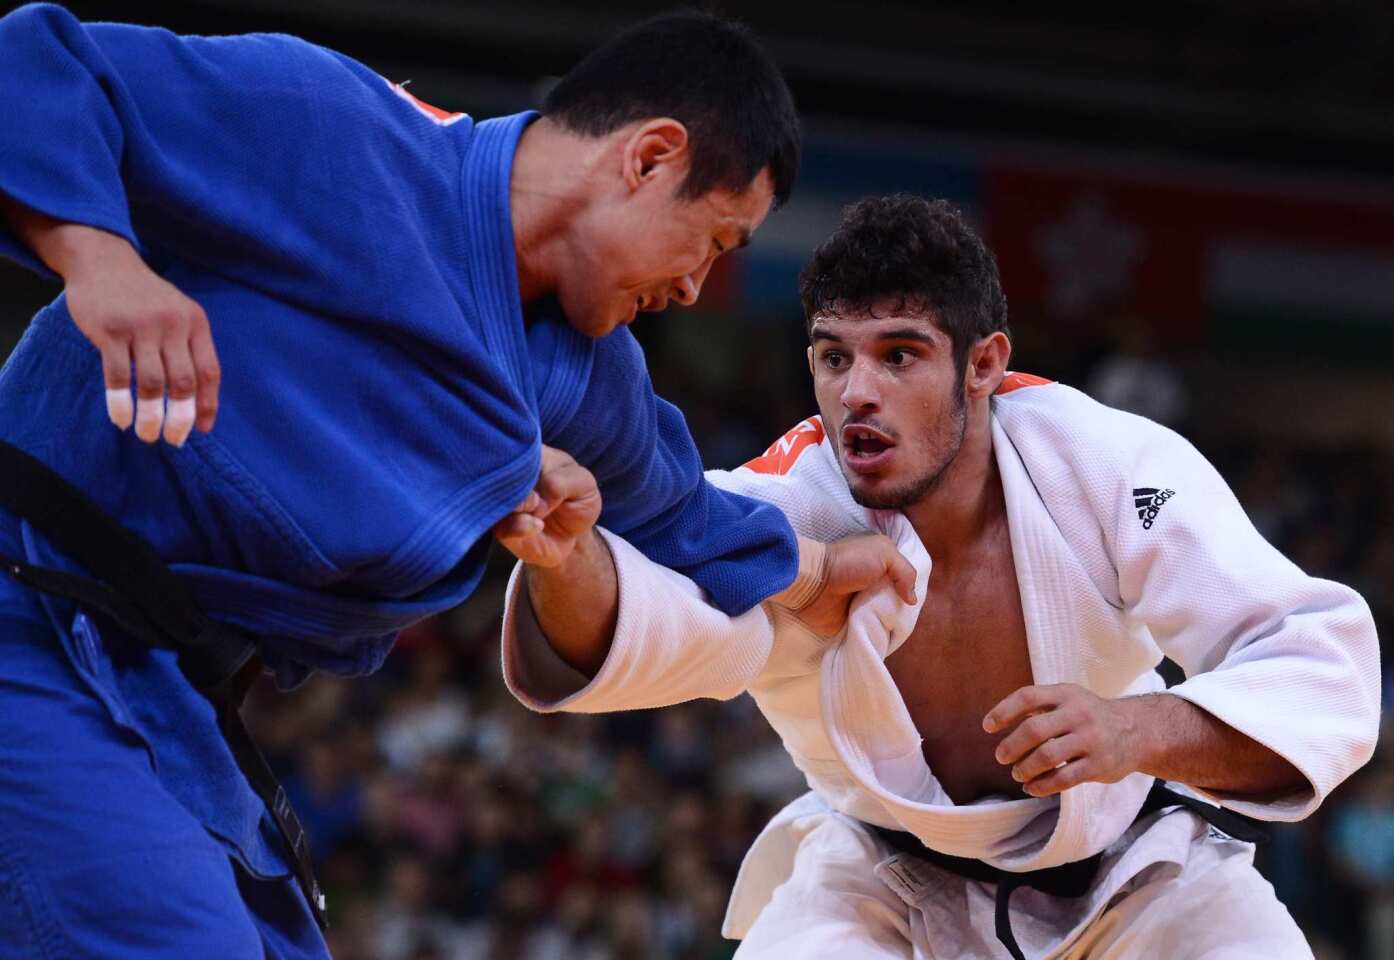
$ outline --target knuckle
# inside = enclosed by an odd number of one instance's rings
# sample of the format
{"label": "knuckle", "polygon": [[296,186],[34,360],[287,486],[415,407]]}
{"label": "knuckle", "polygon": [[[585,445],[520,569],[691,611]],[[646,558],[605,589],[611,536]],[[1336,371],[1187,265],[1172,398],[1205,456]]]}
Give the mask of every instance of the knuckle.
{"label": "knuckle", "polygon": [[221,377],[220,365],[214,360],[205,360],[198,363],[196,367],[198,377],[200,381],[204,383],[215,384],[219,382]]}
{"label": "knuckle", "polygon": [[186,396],[193,393],[196,385],[194,377],[191,372],[181,371],[170,376],[168,383],[171,392],[182,396]]}
{"label": "knuckle", "polygon": [[141,317],[129,315],[122,312],[112,312],[99,315],[92,325],[99,335],[118,339],[129,337],[130,333],[140,324]]}
{"label": "knuckle", "polygon": [[183,312],[175,310],[161,312],[159,319],[159,328],[162,334],[168,337],[179,335],[187,332],[189,325],[189,320]]}
{"label": "knuckle", "polygon": [[161,330],[162,322],[159,316],[146,313],[133,318],[114,321],[115,326],[113,332],[124,332],[136,339],[145,339],[155,335]]}

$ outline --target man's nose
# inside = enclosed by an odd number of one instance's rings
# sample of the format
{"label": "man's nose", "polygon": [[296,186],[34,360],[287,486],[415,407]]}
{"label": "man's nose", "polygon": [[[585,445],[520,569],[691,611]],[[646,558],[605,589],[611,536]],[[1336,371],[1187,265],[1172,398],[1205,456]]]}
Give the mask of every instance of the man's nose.
{"label": "man's nose", "polygon": [[850,410],[872,410],[879,409],[879,391],[875,373],[872,364],[854,360],[845,380],[841,399],[843,406]]}
{"label": "man's nose", "polygon": [[696,302],[713,263],[709,260],[696,270],[675,280],[672,293],[672,299],[685,306],[691,306]]}

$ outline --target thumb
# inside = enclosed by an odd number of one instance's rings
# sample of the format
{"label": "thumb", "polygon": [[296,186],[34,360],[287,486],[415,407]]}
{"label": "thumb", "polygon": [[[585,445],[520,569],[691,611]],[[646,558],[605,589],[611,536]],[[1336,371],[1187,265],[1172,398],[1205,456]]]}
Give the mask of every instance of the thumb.
{"label": "thumb", "polygon": [[892,545],[888,547],[890,554],[887,558],[886,573],[901,600],[908,605],[912,605],[916,603],[915,583],[917,575],[915,567]]}

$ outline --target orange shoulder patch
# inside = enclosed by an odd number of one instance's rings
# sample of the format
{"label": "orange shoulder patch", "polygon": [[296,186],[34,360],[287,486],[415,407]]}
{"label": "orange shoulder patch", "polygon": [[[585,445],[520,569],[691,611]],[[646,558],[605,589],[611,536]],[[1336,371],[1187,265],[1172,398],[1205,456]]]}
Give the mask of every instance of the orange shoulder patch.
{"label": "orange shoulder patch", "polygon": [[1024,387],[1047,385],[1055,382],[1044,378],[1030,374],[1008,371],[994,395],[1002,395]]}
{"label": "orange shoulder patch", "polygon": [[749,461],[742,466],[755,472],[776,475],[786,474],[805,450],[822,442],[827,435],[820,417],[815,416],[802,421],[769,447],[764,454]]}
{"label": "orange shoulder patch", "polygon": [[398,84],[388,81],[390,87],[397,95],[417,109],[420,113],[440,126],[448,126],[465,117],[464,113],[453,113],[425,102],[411,94],[403,84]]}

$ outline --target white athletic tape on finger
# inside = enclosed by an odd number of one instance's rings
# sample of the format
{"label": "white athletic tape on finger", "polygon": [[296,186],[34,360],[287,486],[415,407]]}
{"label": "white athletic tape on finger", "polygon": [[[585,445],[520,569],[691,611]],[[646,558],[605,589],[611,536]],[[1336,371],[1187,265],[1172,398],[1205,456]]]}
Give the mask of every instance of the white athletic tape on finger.
{"label": "white athletic tape on finger", "polygon": [[167,405],[164,430],[164,441],[180,448],[189,437],[196,415],[196,400],[192,397],[178,399],[171,399]]}
{"label": "white athletic tape on finger", "polygon": [[109,418],[113,424],[122,430],[129,428],[133,422],[134,414],[134,408],[133,399],[129,388],[106,390],[106,403]]}
{"label": "white athletic tape on finger", "polygon": [[144,442],[153,442],[159,438],[164,412],[164,397],[150,399],[138,398],[136,409],[135,427],[137,436]]}

